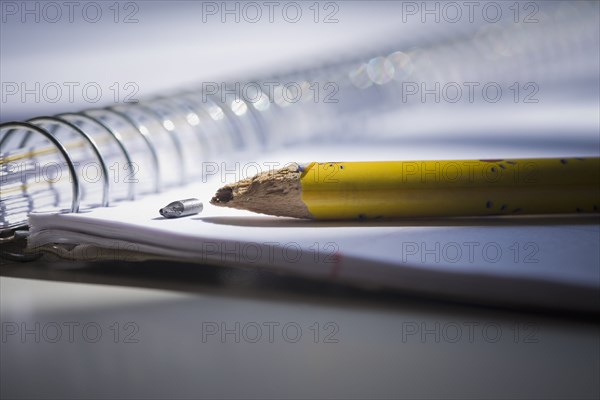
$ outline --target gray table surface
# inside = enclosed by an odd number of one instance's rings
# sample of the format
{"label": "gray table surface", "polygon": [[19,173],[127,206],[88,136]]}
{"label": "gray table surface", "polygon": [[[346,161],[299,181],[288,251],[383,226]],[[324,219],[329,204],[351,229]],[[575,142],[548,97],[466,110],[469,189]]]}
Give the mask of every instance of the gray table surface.
{"label": "gray table surface", "polygon": [[1,398],[512,398],[599,398],[600,330],[590,315],[556,314],[531,310],[502,309],[412,297],[396,293],[359,290],[326,283],[281,276],[269,272],[160,262],[87,264],[69,262],[47,264],[36,262],[24,264],[6,263],[0,266],[0,305],[2,328],[0,375]]}

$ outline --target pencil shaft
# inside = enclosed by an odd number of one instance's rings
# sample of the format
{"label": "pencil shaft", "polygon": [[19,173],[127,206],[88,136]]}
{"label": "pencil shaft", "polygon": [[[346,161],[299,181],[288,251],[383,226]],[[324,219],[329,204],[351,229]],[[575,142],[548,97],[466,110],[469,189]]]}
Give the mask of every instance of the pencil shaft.
{"label": "pencil shaft", "polygon": [[301,178],[302,198],[312,216],[318,219],[342,219],[429,216],[464,216],[598,212],[600,204],[600,158],[569,158],[563,159],[464,160],[448,161],[364,162],[312,163],[304,171]]}

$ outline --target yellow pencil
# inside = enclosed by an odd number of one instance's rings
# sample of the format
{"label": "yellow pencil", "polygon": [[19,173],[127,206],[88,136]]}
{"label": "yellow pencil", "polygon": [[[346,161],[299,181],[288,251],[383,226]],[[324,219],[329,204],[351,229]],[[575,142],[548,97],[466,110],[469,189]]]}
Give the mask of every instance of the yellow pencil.
{"label": "yellow pencil", "polygon": [[272,215],[317,219],[368,219],[433,216],[437,217],[572,213],[600,213],[600,157],[588,158],[561,158],[433,161],[346,162],[312,163],[307,165],[293,164],[278,170],[268,171],[219,189],[211,201],[213,205],[242,209]]}

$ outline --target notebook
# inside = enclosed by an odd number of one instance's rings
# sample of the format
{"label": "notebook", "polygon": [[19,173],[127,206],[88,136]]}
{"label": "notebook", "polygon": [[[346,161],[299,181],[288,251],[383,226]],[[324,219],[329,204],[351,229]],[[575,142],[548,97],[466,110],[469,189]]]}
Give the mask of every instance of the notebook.
{"label": "notebook", "polygon": [[[597,63],[581,44],[597,43],[597,39],[585,24],[565,23],[560,25],[535,24],[526,28],[510,26],[460,35],[442,43],[422,42],[417,49],[399,45],[309,68],[230,83],[222,87],[196,86],[136,103],[36,118],[0,125],[2,192],[0,222],[3,238],[27,236],[29,254],[80,260],[178,260],[205,265],[231,265],[294,274],[372,288],[385,288],[472,301],[592,311],[600,310],[600,226],[596,218],[555,218],[421,219],[380,222],[318,222],[263,216],[242,211],[210,207],[208,201],[219,186],[289,162],[537,157],[598,156],[597,96],[581,93],[574,100],[564,96],[573,81],[596,82]],[[434,89],[441,82],[492,82],[506,93],[496,101],[446,98],[450,93]],[[191,197],[199,198],[206,207],[201,214],[179,219],[164,219],[157,211],[170,202]],[[434,88],[433,94],[409,95],[416,81]],[[540,46],[555,35],[561,39],[551,52]],[[529,102],[515,101],[515,88],[526,89]],[[520,43],[510,51],[497,53],[501,43]],[[536,101],[536,87],[545,90],[544,102]],[[459,51],[461,66],[455,64]]]}

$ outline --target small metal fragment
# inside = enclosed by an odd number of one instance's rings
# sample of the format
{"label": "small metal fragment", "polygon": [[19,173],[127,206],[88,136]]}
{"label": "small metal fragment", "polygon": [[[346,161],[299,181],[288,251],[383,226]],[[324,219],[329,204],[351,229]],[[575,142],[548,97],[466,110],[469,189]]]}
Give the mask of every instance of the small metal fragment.
{"label": "small metal fragment", "polygon": [[203,203],[199,200],[195,198],[188,199],[177,201],[172,202],[165,207],[160,209],[159,212],[163,217],[168,218],[175,218],[192,215],[200,213],[203,209]]}

